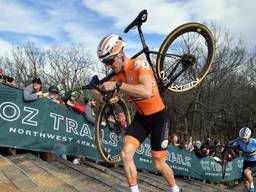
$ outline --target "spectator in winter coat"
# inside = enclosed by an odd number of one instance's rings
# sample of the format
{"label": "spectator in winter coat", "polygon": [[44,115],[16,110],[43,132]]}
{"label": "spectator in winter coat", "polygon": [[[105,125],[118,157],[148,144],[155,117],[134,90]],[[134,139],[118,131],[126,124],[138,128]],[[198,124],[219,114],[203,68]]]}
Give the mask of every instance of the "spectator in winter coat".
{"label": "spectator in winter coat", "polygon": [[85,95],[84,98],[85,105],[82,105],[76,101],[76,96],[77,98],[78,94],[76,91],[72,91],[74,92],[71,92],[71,98],[67,103],[68,105],[72,107],[76,110],[81,113],[84,113],[85,118],[91,123],[94,124],[95,122],[95,116],[94,109],[93,109],[96,105],[95,101],[88,95]]}
{"label": "spectator in winter coat", "polygon": [[43,96],[43,92],[41,91],[42,89],[42,83],[40,79],[41,78],[37,78],[33,79],[32,83],[26,87],[25,86],[24,93],[24,100],[27,101],[32,101],[37,99],[38,98]]}

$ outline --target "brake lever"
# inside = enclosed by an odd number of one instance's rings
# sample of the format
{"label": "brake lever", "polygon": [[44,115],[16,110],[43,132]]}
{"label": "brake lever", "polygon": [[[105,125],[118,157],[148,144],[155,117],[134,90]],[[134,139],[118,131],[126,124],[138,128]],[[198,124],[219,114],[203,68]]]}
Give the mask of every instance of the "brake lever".
{"label": "brake lever", "polygon": [[112,91],[110,91],[108,92],[103,95],[103,99],[106,103],[107,102],[114,96],[117,91],[117,89],[116,89]]}

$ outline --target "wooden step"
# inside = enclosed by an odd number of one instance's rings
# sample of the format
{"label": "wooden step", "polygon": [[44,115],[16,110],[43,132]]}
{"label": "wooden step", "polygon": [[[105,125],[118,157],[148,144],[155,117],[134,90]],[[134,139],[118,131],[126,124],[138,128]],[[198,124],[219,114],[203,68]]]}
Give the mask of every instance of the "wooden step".
{"label": "wooden step", "polygon": [[0,191],[9,192],[20,191],[29,192],[36,191],[40,192],[44,190],[39,186],[34,181],[25,171],[17,166],[9,160],[6,158],[0,155]]}
{"label": "wooden step", "polygon": [[[85,192],[105,191],[107,192],[118,191],[122,192],[129,191],[123,167],[118,166],[111,168],[107,168],[89,161],[82,161],[81,165],[75,165],[71,162],[59,159],[47,162],[42,160],[31,154],[25,154],[21,155],[8,156],[9,160],[4,157],[0,158],[0,189],[7,189],[5,191],[26,191],[31,192],[29,191],[65,192],[69,191],[76,192]],[[145,192],[155,191],[159,192],[168,190],[167,184],[161,176],[144,171],[140,172],[138,170],[138,180],[140,191]],[[241,191],[238,187],[228,190],[224,188],[192,179],[191,180],[180,177],[175,178],[179,186],[181,186],[184,192],[213,192],[236,191]]]}
{"label": "wooden step", "polygon": [[[103,166],[96,164],[92,162],[86,161],[84,161],[83,164],[87,166],[92,167],[94,169],[96,169],[109,175],[113,178],[118,178],[121,182],[122,180],[123,185],[127,191],[128,187],[127,180],[124,173],[122,174],[116,173],[116,172],[112,170],[116,168],[107,168]],[[139,183],[139,187],[141,191],[145,192],[150,191],[163,191],[163,188],[159,187],[159,185],[152,185],[152,183],[143,181],[144,180],[140,180]]]}
{"label": "wooden step", "polygon": [[[232,190],[224,189],[217,186],[211,185],[213,184],[204,183],[200,181],[192,180],[185,179],[177,177],[176,179],[177,183],[183,190],[183,191],[190,192],[198,192],[196,191],[205,192],[223,192],[234,191]],[[141,171],[143,172],[138,172],[138,178],[139,182],[142,182],[149,183],[154,186],[158,187],[163,190],[167,191],[168,189],[166,182],[162,176],[150,173],[146,171]],[[122,175],[124,174],[123,168],[121,167],[116,167],[112,169],[113,171]]]}
{"label": "wooden step", "polygon": [[48,163],[32,155],[15,155],[17,156],[13,156],[9,157],[13,162],[27,173],[33,180],[39,186],[47,191],[52,192],[60,191],[67,192],[79,192],[79,190],[78,190],[64,181],[65,180],[60,179],[50,172],[44,169],[39,166],[40,163]]}
{"label": "wooden step", "polygon": [[[101,191],[122,191],[120,190],[114,190],[107,180],[108,185],[104,184],[99,178],[98,180],[94,178],[92,173],[81,173],[81,167],[70,162],[63,160],[67,164],[63,164],[57,161],[47,162],[41,160],[30,154],[24,155],[18,155],[10,157],[11,160],[19,166],[26,170],[28,174],[35,178],[38,183],[49,191],[68,191],[95,192],[96,190]],[[76,169],[71,168],[73,165]],[[70,163],[70,166],[65,165]],[[42,174],[36,174],[40,172]]]}

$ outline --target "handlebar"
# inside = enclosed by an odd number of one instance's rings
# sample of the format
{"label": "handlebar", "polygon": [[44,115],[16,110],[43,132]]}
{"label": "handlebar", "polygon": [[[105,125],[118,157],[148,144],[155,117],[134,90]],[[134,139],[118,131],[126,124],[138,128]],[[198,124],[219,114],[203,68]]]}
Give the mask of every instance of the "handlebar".
{"label": "handlebar", "polygon": [[91,80],[87,85],[83,86],[82,85],[82,89],[97,89],[98,91],[98,87],[103,83],[109,80],[114,76],[115,72],[113,70],[112,72],[107,75],[107,76],[100,80],[97,75],[94,75]]}
{"label": "handlebar", "polygon": [[104,92],[101,90],[100,89],[100,85],[105,82],[109,80],[114,76],[115,72],[113,70],[112,72],[102,79],[100,80],[97,75],[94,75],[89,83],[90,84],[88,84],[84,86],[82,86],[82,90],[87,89],[95,89],[102,93],[103,95],[103,99],[106,103],[110,98],[112,98],[114,94],[115,94],[117,90],[110,91],[106,92]]}

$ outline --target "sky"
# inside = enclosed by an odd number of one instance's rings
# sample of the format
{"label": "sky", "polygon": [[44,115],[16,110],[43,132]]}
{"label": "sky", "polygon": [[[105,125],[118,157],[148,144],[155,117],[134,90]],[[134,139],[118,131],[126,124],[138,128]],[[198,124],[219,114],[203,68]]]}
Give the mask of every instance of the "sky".
{"label": "sky", "polygon": [[148,13],[148,20],[142,27],[147,42],[150,48],[156,49],[160,46],[166,35],[176,27],[187,22],[200,22],[208,25],[213,22],[223,25],[239,36],[243,39],[247,48],[252,49],[256,44],[255,38],[256,30],[256,0],[155,0],[130,0],[128,1],[114,0],[16,0],[0,0],[0,56],[6,55],[13,45],[23,45],[30,41],[32,41],[46,49],[53,46],[66,47],[76,44],[84,45],[91,53],[93,57],[96,57],[96,51],[99,41],[105,36],[109,34],[120,34],[126,42],[126,50],[129,57],[142,48],[136,30],[132,31],[127,34],[122,33],[125,28],[138,14],[142,9],[147,9]]}

